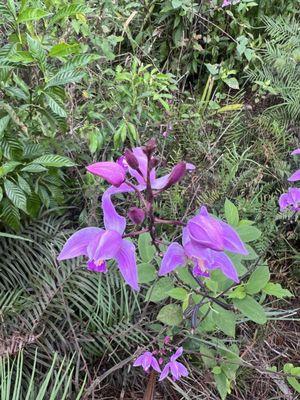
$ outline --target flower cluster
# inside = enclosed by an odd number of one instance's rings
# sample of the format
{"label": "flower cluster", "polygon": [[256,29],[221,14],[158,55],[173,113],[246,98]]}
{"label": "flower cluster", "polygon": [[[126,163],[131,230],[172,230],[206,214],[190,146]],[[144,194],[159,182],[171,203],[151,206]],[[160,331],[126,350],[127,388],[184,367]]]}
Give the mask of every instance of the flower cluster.
{"label": "flower cluster", "polygon": [[181,356],[183,352],[183,348],[181,347],[176,350],[176,352],[169,357],[169,361],[165,365],[161,371],[160,365],[165,361],[161,356],[157,362],[155,355],[158,354],[165,355],[166,351],[164,350],[152,352],[147,351],[138,357],[132,366],[136,367],[141,365],[145,372],[149,372],[151,367],[160,374],[159,381],[164,380],[169,374],[174,381],[178,380],[182,377],[188,376],[188,372],[185,366],[181,363],[176,360]]}
{"label": "flower cluster", "polygon": [[[98,162],[88,166],[87,171],[104,179],[112,185],[104,193],[102,197],[102,205],[105,229],[90,227],[82,229],[72,235],[65,244],[57,260],[64,260],[84,255],[87,259],[87,269],[96,272],[107,272],[107,261],[111,259],[115,260],[124,279],[134,290],[139,290],[135,250],[135,245],[124,237],[126,226],[126,218],[117,213],[111,198],[114,194],[134,192],[142,202],[142,208],[136,207],[130,207],[127,217],[136,225],[142,224],[147,217],[150,227],[148,231],[153,234],[155,230],[155,223],[175,223],[184,226],[182,233],[183,240],[181,245],[176,242],[171,243],[164,256],[159,271],[160,276],[165,275],[180,266],[184,266],[189,260],[194,265],[193,274],[208,277],[210,270],[221,269],[224,275],[236,282],[240,282],[235,267],[225,251],[247,255],[247,250],[238,235],[232,227],[209,214],[206,208],[202,207],[199,213],[188,221],[186,225],[179,221],[166,221],[158,219],[154,214],[152,204],[156,195],[180,181],[187,171],[196,168],[190,163],[180,162],[174,166],[170,173],[158,178],[155,173],[159,160],[153,156],[156,146],[155,141],[150,140],[144,148],[139,147],[125,151],[124,155],[115,162]],[[146,190],[146,197],[141,193]]]}
{"label": "flower cluster", "polygon": [[[58,257],[59,261],[85,255],[87,259],[87,268],[94,272],[107,272],[107,261],[111,259],[115,260],[124,279],[134,290],[139,290],[135,250],[134,244],[123,237],[126,227],[126,218],[118,214],[112,202],[111,197],[116,194],[134,192],[141,193],[146,189],[158,192],[164,190],[177,183],[184,175],[186,171],[194,169],[194,165],[183,162],[178,163],[169,174],[156,178],[156,167],[159,161],[151,155],[155,149],[155,141],[150,141],[144,148],[138,147],[131,151],[126,150],[124,155],[116,162],[98,162],[88,166],[87,170],[93,174],[101,177],[112,185],[104,193],[102,197],[102,205],[105,229],[94,227],[83,228],[72,235],[67,241]],[[129,208],[128,217],[136,224],[142,223],[151,206],[150,202],[144,199],[144,210],[135,207]]]}
{"label": "flower cluster", "polygon": [[236,270],[231,260],[224,252],[226,250],[230,252],[246,255],[249,254],[243,243],[233,228],[208,213],[206,207],[202,207],[199,214],[189,220],[186,227],[183,228],[182,237],[182,245],[176,242],[171,243],[165,254],[159,271],[159,275],[165,275],[180,266],[184,266],[189,259],[194,264],[193,274],[208,277],[209,275],[209,270],[220,269],[229,278],[238,283],[239,281]]}
{"label": "flower cluster", "polygon": [[[282,211],[288,208],[295,212],[296,212],[300,211],[300,189],[295,187],[288,188],[288,192],[284,193],[280,196],[279,201],[280,211]],[[289,182],[295,182],[300,180],[300,170],[299,168],[296,172],[291,175],[288,179]],[[300,148],[299,148],[290,153],[293,155],[299,155],[300,153]]]}

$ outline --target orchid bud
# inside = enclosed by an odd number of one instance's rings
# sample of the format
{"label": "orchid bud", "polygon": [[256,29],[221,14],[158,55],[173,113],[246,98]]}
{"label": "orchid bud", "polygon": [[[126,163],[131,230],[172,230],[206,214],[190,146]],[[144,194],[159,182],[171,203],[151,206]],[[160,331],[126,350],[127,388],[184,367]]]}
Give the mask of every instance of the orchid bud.
{"label": "orchid bud", "polygon": [[139,169],[139,164],[138,160],[134,154],[133,153],[133,152],[128,149],[126,149],[124,155],[127,163],[132,169],[137,170]]}
{"label": "orchid bud", "polygon": [[159,163],[160,160],[156,157],[152,157],[150,161],[150,169],[153,170],[151,169],[156,168]]}
{"label": "orchid bud", "polygon": [[157,146],[155,138],[151,138],[153,139],[150,139],[142,149],[145,154],[147,155],[151,155],[155,150]]}
{"label": "orchid bud", "polygon": [[142,223],[144,221],[145,217],[145,212],[141,209],[137,207],[131,207],[128,212],[128,216],[131,221],[135,224],[138,225]]}
{"label": "orchid bud", "polygon": [[169,188],[173,185],[180,181],[185,174],[186,170],[186,163],[182,161],[180,162],[174,166],[170,174],[167,182],[163,189],[165,190]]}

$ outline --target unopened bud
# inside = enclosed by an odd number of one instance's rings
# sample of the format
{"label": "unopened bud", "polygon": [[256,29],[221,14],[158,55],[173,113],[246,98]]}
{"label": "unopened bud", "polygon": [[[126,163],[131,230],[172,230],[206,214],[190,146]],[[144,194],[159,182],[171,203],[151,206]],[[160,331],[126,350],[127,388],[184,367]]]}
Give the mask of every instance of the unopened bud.
{"label": "unopened bud", "polygon": [[131,221],[135,224],[138,225],[142,223],[144,221],[145,217],[145,212],[141,209],[137,207],[131,207],[128,212],[128,216]]}
{"label": "unopened bud", "polygon": [[151,138],[142,149],[145,154],[147,155],[151,155],[155,150],[157,146],[155,138]]}
{"label": "unopened bud", "polygon": [[186,170],[186,163],[182,161],[180,162],[174,166],[171,172],[167,182],[163,189],[165,190],[169,188],[173,185],[180,181],[185,174]]}
{"label": "unopened bud", "polygon": [[150,169],[153,170],[151,169],[156,168],[160,161],[157,157],[152,157],[150,161]]}
{"label": "unopened bud", "polygon": [[138,160],[134,154],[133,153],[133,152],[128,149],[126,149],[124,155],[127,163],[132,169],[137,170],[139,169],[139,164]]}

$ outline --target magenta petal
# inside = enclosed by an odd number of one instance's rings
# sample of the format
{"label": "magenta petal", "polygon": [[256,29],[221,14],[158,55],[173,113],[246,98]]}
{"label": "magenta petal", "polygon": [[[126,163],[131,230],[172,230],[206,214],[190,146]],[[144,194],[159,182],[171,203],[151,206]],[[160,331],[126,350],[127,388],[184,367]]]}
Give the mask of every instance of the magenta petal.
{"label": "magenta petal", "polygon": [[154,356],[152,356],[151,365],[153,369],[160,373],[161,371],[160,367],[158,363],[158,362]]}
{"label": "magenta petal", "polygon": [[292,182],[299,181],[300,179],[300,169],[298,170],[288,178],[288,181]]}
{"label": "magenta petal", "polygon": [[224,243],[221,226],[218,221],[211,217],[210,216],[206,217],[202,215],[198,215],[190,220],[187,225],[187,226],[191,240],[196,242],[202,246],[210,248],[214,250],[221,251],[224,249]]}
{"label": "magenta petal", "polygon": [[290,203],[289,202],[289,195],[286,193],[282,194],[279,198],[279,201],[280,211],[282,211],[288,207]]}
{"label": "magenta petal", "polygon": [[97,175],[101,177],[111,184],[118,187],[119,186],[124,182],[126,173],[125,169],[118,163],[114,162],[100,162],[89,165],[85,168],[91,173],[95,175]]}
{"label": "magenta petal", "polygon": [[161,381],[167,377],[169,373],[170,369],[170,365],[169,364],[171,363],[167,363],[164,368],[159,378],[159,381]]}
{"label": "magenta petal", "polygon": [[141,366],[143,364],[145,355],[147,353],[148,353],[152,354],[150,352],[146,352],[146,353],[144,353],[137,358],[133,364],[134,367],[139,366]]}
{"label": "magenta petal", "polygon": [[300,153],[300,148],[296,149],[290,154],[293,155],[299,155]]}
{"label": "magenta petal", "polygon": [[135,290],[139,291],[138,281],[138,277],[136,261],[135,250],[135,246],[130,241],[123,239],[122,244],[118,252],[115,256],[118,266],[123,277],[127,284],[128,284]]}
{"label": "magenta petal", "polygon": [[171,174],[166,174],[168,175],[165,175],[152,181],[151,185],[152,189],[159,190],[165,187],[169,179],[170,175]]}
{"label": "magenta petal", "polygon": [[[184,377],[188,376],[188,371],[185,366],[181,363],[180,362],[176,362],[177,377],[176,380],[181,378],[182,376]],[[171,369],[172,371],[172,366]]]}
{"label": "magenta petal", "polygon": [[107,189],[104,193],[102,197],[102,205],[104,221],[105,228],[108,230],[113,230],[123,234],[126,227],[126,219],[118,214],[111,200],[111,196],[118,193],[124,193],[134,191],[126,184],[122,184],[119,188],[111,187]]}
{"label": "magenta petal", "polygon": [[95,227],[88,227],[80,230],[76,232],[68,239],[60,253],[57,259],[60,260],[59,261],[76,257],[83,255],[88,256],[87,248],[89,244],[92,240],[96,238],[100,238],[100,237],[104,231],[102,229]]}
{"label": "magenta petal", "polygon": [[163,276],[177,268],[179,266],[184,266],[184,265],[186,261],[185,253],[183,247],[179,244],[175,242],[168,246],[166,253],[164,255],[158,274],[159,276]]}
{"label": "magenta petal", "polygon": [[99,264],[97,264],[93,261],[88,261],[87,264],[87,269],[91,271],[97,272],[101,272],[106,273],[107,271],[107,266],[105,261],[103,261]]}
{"label": "magenta petal", "polygon": [[101,259],[102,260],[108,260],[114,258],[118,252],[121,247],[122,243],[122,237],[118,232],[114,231],[105,231],[102,235],[97,246],[93,255],[89,253],[89,257],[94,259],[95,260]]}
{"label": "magenta petal", "polygon": [[239,280],[237,272],[234,265],[228,256],[224,253],[218,252],[214,252],[214,267],[216,268],[220,268],[224,275],[226,276],[230,279],[239,284]]}
{"label": "magenta petal", "polygon": [[183,347],[179,347],[175,353],[171,356],[171,361],[174,361],[182,355],[183,351]]}
{"label": "magenta petal", "polygon": [[219,221],[221,225],[223,231],[224,243],[224,248],[229,251],[235,253],[246,255],[248,255],[249,254],[244,244],[235,230],[227,224],[221,221]]}

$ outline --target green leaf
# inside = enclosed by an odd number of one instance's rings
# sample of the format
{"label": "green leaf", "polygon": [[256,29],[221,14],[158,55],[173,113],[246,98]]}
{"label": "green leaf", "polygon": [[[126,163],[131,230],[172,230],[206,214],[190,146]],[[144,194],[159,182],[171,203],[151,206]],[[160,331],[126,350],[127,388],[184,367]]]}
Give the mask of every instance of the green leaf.
{"label": "green leaf", "polygon": [[212,368],[216,366],[216,362],[215,358],[216,356],[214,350],[210,347],[202,343],[201,342],[199,350],[201,354],[201,357],[206,368]]}
{"label": "green leaf", "polygon": [[10,116],[8,115],[0,119],[0,138],[2,137],[4,132],[8,125],[10,118]]}
{"label": "green leaf", "polygon": [[160,311],[157,317],[157,319],[167,325],[172,326],[177,326],[181,323],[183,319],[183,315],[181,307],[175,304],[170,304],[165,306],[160,310]]}
{"label": "green leaf", "polygon": [[214,304],[213,308],[217,312],[213,313],[213,318],[218,328],[227,335],[233,337],[234,339],[235,335],[236,321],[236,317],[234,313],[223,308],[216,304]]}
{"label": "green leaf", "polygon": [[267,320],[264,308],[254,299],[250,296],[248,295],[243,299],[233,299],[234,306],[244,315],[251,320],[259,324],[264,324],[268,321]]}
{"label": "green leaf", "polygon": [[175,9],[176,9],[182,6],[183,1],[181,0],[172,0],[171,3],[172,3],[172,7]]}
{"label": "green leaf", "polygon": [[27,198],[27,210],[30,216],[34,218],[36,218],[38,215],[41,207],[41,203],[40,198],[36,193],[31,193]]}
{"label": "green leaf", "polygon": [[1,208],[0,219],[11,228],[17,231],[20,227],[20,214],[18,208],[13,205],[7,198],[4,198],[1,203]]}
{"label": "green leaf", "polygon": [[258,239],[261,235],[261,231],[255,227],[250,225],[241,225],[243,226],[238,226],[236,229],[242,241],[246,243],[254,241]]}
{"label": "green leaf", "polygon": [[293,297],[293,295],[288,289],[284,289],[279,283],[273,283],[269,282],[263,289],[263,293],[264,292],[267,294],[281,299],[285,297]]}
{"label": "green leaf", "polygon": [[75,166],[74,162],[70,159],[68,157],[52,154],[48,154],[50,155],[45,155],[33,160],[31,164],[39,164],[43,166],[44,167],[54,167],[58,168],[63,167],[70,167]]}
{"label": "green leaf", "polygon": [[173,287],[173,283],[170,277],[164,277],[158,280],[158,282],[153,285],[155,286],[150,287],[146,295],[145,301],[159,302],[169,296],[168,293]]}
{"label": "green leaf", "polygon": [[27,194],[31,194],[31,189],[29,184],[28,183],[22,176],[18,175],[18,184],[21,189]]}
{"label": "green leaf", "polygon": [[18,166],[22,163],[15,161],[9,161],[5,163],[0,167],[0,177],[2,177],[15,170],[17,166]]}
{"label": "green leaf", "polygon": [[86,6],[82,4],[72,4],[61,8],[51,20],[51,24],[53,24],[60,20],[60,19],[69,17],[74,16],[77,14],[85,14],[91,11],[91,9]]}
{"label": "green leaf", "polygon": [[1,186],[0,187],[0,204],[3,198],[3,190]]}
{"label": "green leaf", "polygon": [[187,268],[185,268],[177,267],[175,271],[180,280],[187,285],[192,288],[198,288],[199,286],[199,284],[197,282],[189,272]]}
{"label": "green leaf", "polygon": [[142,263],[138,265],[138,281],[140,284],[147,283],[148,283],[156,279],[157,275],[156,270],[154,266],[148,263]]}
{"label": "green leaf", "polygon": [[244,299],[246,296],[245,286],[243,285],[238,285],[228,296],[228,298],[235,299]]}
{"label": "green leaf", "polygon": [[183,301],[187,298],[188,294],[188,292],[183,288],[173,288],[175,289],[171,289],[168,293],[169,296],[174,299]]}
{"label": "green leaf", "polygon": [[43,9],[33,8],[32,8],[27,7],[23,9],[19,15],[18,14],[17,21],[18,23],[22,23],[30,21],[35,21],[45,17],[45,16],[49,15],[49,13]]}
{"label": "green leaf", "polygon": [[229,224],[235,227],[238,225],[239,221],[239,216],[237,207],[229,200],[227,198],[225,201],[225,216],[228,223]]}
{"label": "green leaf", "polygon": [[26,212],[27,212],[26,204],[26,196],[24,192],[17,185],[11,181],[7,179],[4,182],[4,189],[7,196],[16,207]]}
{"label": "green leaf", "polygon": [[155,248],[152,244],[152,240],[150,234],[147,232],[140,235],[139,234],[138,244],[138,248],[140,256],[143,262],[147,263],[151,261],[152,261],[153,258],[155,254]]}
{"label": "green leaf", "polygon": [[43,172],[48,171],[44,166],[37,164],[32,163],[24,167],[21,171],[35,173],[39,173]]}
{"label": "green leaf", "polygon": [[75,70],[71,70],[67,71],[60,71],[49,80],[45,87],[45,89],[51,87],[64,85],[70,83],[74,83],[80,81],[85,75],[85,73],[79,73]]}
{"label": "green leaf", "polygon": [[59,43],[55,45],[50,49],[49,54],[50,57],[64,57],[74,53],[78,53],[80,49],[80,45],[76,43],[72,44],[64,43]]}
{"label": "green leaf", "polygon": [[225,374],[222,372],[223,373],[215,374],[214,373],[214,378],[216,383],[217,389],[219,393],[222,400],[225,400],[227,396],[227,395],[230,391],[230,384]]}
{"label": "green leaf", "polygon": [[67,113],[66,111],[61,104],[58,103],[57,100],[48,93],[45,93],[45,96],[46,102],[52,111],[59,116],[63,118],[65,118],[67,117]]}
{"label": "green leaf", "polygon": [[224,83],[232,89],[237,90],[239,89],[239,84],[236,78],[232,77],[231,78],[227,78],[223,79]]}
{"label": "green leaf", "polygon": [[46,53],[41,44],[40,41],[33,38],[29,35],[27,33],[27,41],[30,54],[34,59],[38,61],[41,67],[44,67],[46,62]]}
{"label": "green leaf", "polygon": [[253,294],[257,293],[264,288],[269,281],[270,279],[270,274],[269,269],[267,265],[262,265],[257,267],[257,269],[253,272],[252,273],[245,287],[248,294]]}

